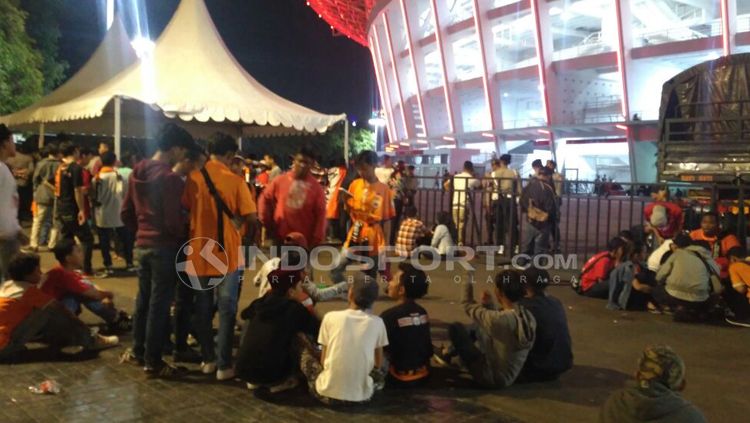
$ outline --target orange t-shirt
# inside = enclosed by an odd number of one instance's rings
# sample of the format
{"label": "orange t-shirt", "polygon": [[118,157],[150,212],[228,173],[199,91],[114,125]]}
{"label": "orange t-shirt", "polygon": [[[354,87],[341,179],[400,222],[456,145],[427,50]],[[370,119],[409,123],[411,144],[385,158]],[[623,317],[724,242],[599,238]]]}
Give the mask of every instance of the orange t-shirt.
{"label": "orange t-shirt", "polygon": [[728,276],[728,270],[729,262],[726,256],[729,250],[734,247],[740,245],[738,239],[733,235],[728,235],[721,239],[717,247],[718,236],[708,237],[704,234],[703,230],[699,228],[690,232],[690,239],[697,241],[706,241],[709,243],[712,255],[715,261],[720,266],[720,277],[725,280]]}
{"label": "orange t-shirt", "polygon": [[747,291],[746,296],[750,301],[750,263],[743,261],[738,261],[729,265],[729,275],[731,283],[734,288],[745,286],[747,287]]}
{"label": "orange t-shirt", "polygon": [[15,282],[10,280],[3,283],[0,287],[0,349],[5,348],[9,342],[12,334],[16,327],[22,322],[36,309],[42,308],[54,300],[54,298],[40,290],[35,286],[26,282]]}
{"label": "orange t-shirt", "polygon": [[[183,206],[190,211],[190,244],[192,251],[187,256],[188,262],[192,263],[194,269],[186,269],[188,273],[194,273],[198,276],[214,276],[231,273],[245,265],[241,252],[241,234],[226,215],[222,213],[224,236],[224,255],[218,244],[218,227],[217,206],[200,171],[194,171],[188,176],[182,199]],[[225,204],[236,217],[245,216],[256,212],[256,205],[248,187],[243,178],[235,174],[224,164],[210,159],[205,166],[207,172]],[[200,253],[207,245],[206,238],[215,241],[210,248],[214,256],[208,259]],[[216,262],[213,258],[218,258],[221,263]]]}
{"label": "orange t-shirt", "polygon": [[[380,182],[369,183],[359,177],[350,184],[348,191],[354,195],[346,200],[351,218],[353,222],[361,221],[363,225],[360,232],[360,239],[367,238],[369,246],[373,248],[371,255],[376,255],[386,244],[382,226],[382,222],[394,218],[396,213],[391,189],[387,185]],[[349,246],[354,228],[353,224],[347,236],[345,247]]]}

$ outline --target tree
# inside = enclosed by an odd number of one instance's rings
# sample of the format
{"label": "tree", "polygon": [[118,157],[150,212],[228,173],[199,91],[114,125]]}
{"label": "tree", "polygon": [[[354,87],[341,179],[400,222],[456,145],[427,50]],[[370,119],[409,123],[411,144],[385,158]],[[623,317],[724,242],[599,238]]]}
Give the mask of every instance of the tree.
{"label": "tree", "polygon": [[[344,124],[338,124],[324,134],[269,138],[254,138],[246,139],[243,143],[243,151],[259,158],[266,154],[272,154],[283,165],[291,164],[288,158],[296,152],[303,145],[310,145],[318,153],[320,163],[324,166],[329,166],[343,159],[344,149]],[[349,151],[352,156],[364,150],[375,148],[375,140],[373,132],[364,128],[350,127]]]}
{"label": "tree", "polygon": [[63,10],[62,0],[20,0],[20,6],[28,15],[27,22],[32,23],[26,25],[26,32],[33,39],[36,49],[41,53],[43,60],[41,69],[44,79],[44,94],[48,93],[55,89],[64,79],[68,66],[67,62],[58,59],[58,46],[61,35],[59,24],[59,17]]}
{"label": "tree", "polygon": [[26,13],[20,10],[12,0],[0,0],[0,16],[3,23],[0,27],[0,114],[5,114],[16,111],[30,104],[41,96],[43,91],[43,76],[40,70],[43,60],[39,52],[34,48],[32,40],[25,31]]}

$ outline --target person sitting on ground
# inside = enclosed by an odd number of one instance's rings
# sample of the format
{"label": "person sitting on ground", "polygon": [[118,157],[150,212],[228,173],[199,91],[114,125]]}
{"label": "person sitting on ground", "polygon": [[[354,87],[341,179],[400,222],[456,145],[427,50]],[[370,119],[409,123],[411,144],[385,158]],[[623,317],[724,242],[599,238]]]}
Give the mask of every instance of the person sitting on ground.
{"label": "person sitting on ground", "polygon": [[609,292],[609,276],[612,270],[622,261],[628,244],[620,237],[615,237],[610,240],[608,244],[608,250],[603,252],[598,253],[589,259],[583,266],[579,279],[579,294],[592,298],[607,299]]}
{"label": "person sitting on ground", "polygon": [[388,370],[388,384],[400,387],[408,387],[421,384],[426,381],[430,374],[430,359],[434,353],[431,339],[429,317],[425,309],[418,305],[415,301],[427,294],[429,283],[428,278],[424,271],[418,269],[406,262],[402,262],[386,288],[386,293],[392,299],[399,303],[380,314],[385,324],[390,345],[385,348],[385,355],[389,363]]}
{"label": "person sitting on ground", "polygon": [[686,385],[685,376],[685,363],[669,346],[648,346],[640,357],[635,383],[613,393],[604,404],[599,415],[599,423],[630,423],[643,422],[682,423],[703,423],[707,421],[699,409],[680,396],[679,392],[684,390]]}
{"label": "person sitting on ground", "polygon": [[[303,266],[300,251],[293,249],[295,247],[301,248],[307,252],[308,248],[307,240],[304,235],[298,232],[291,232],[284,239],[284,246],[291,249],[285,252],[281,257],[274,257],[265,262],[252,281],[259,289],[258,299],[262,297],[271,289],[268,276],[274,271],[280,268],[283,262],[286,267],[295,268]],[[308,276],[304,270],[302,272],[302,290],[297,299],[310,310],[315,303],[333,299],[347,292],[349,287],[347,282],[343,281],[326,288],[319,288]]]}
{"label": "person sitting on ground", "polygon": [[303,349],[300,367],[308,382],[308,386],[311,394],[326,405],[341,404],[362,403],[370,400],[376,390],[382,389],[385,380],[382,371],[383,359],[383,348],[389,344],[385,325],[381,318],[372,314],[371,309],[378,296],[378,286],[374,278],[369,276],[363,272],[359,272],[354,278],[348,293],[349,308],[345,310],[328,312],[323,319],[317,341],[322,347],[319,357],[308,349]]}
{"label": "person sitting on ground", "polygon": [[437,225],[434,230],[431,242],[431,247],[437,250],[437,252],[441,257],[445,257],[451,249],[455,247],[455,241],[457,233],[457,229],[450,213],[444,211],[437,214]]}
{"label": "person sitting on ground", "polygon": [[732,288],[725,287],[723,294],[725,300],[730,310],[733,312],[734,316],[727,316],[726,321],[733,325],[745,327],[750,327],[750,285],[750,262],[747,261],[747,251],[739,245],[730,249],[727,255],[730,262],[728,269],[729,277],[729,282]]}
{"label": "person sitting on ground", "polygon": [[262,297],[254,301],[241,312],[241,318],[246,321],[237,357],[236,368],[237,375],[246,382],[249,389],[255,389],[262,386],[268,387],[273,394],[297,386],[298,381],[296,371],[299,362],[301,346],[296,344],[299,333],[317,339],[320,322],[305,309],[297,300],[302,290],[303,275],[301,271],[289,271],[276,269],[269,276],[271,290]]}
{"label": "person sitting on ground", "polygon": [[132,321],[130,317],[125,311],[117,309],[113,301],[114,296],[112,292],[98,288],[80,273],[83,262],[83,252],[80,246],[73,241],[68,239],[59,240],[53,249],[54,256],[58,262],[57,266],[49,270],[44,276],[40,289],[60,302],[69,310],[76,315],[80,315],[82,305],[104,320],[111,331],[127,331],[131,329]]}
{"label": "person sitting on ground", "polygon": [[25,344],[34,340],[39,340],[55,349],[62,349],[69,346],[82,348],[88,350],[116,346],[119,342],[118,336],[109,336],[93,335],[90,329],[53,297],[41,291],[38,286],[42,278],[39,255],[31,253],[19,253],[9,262],[8,271],[9,279],[0,285],[0,361],[13,361],[19,359],[25,348]]}
{"label": "person sitting on ground", "polygon": [[401,224],[396,239],[396,253],[402,257],[408,257],[412,254],[413,250],[420,245],[425,237],[429,237],[429,232],[422,221],[417,218],[417,211],[416,207],[410,205],[405,207],[404,213],[406,218]]}
{"label": "person sitting on ground", "polygon": [[703,311],[707,305],[711,290],[710,271],[718,274],[719,268],[705,248],[691,244],[690,236],[684,234],[680,234],[674,238],[675,251],[659,269],[656,275],[657,286],[652,290],[652,295],[655,301],[661,306],[682,313],[691,313]]}
{"label": "person sitting on ground", "polygon": [[645,309],[648,298],[633,293],[633,280],[645,267],[644,245],[639,243],[630,245],[627,252],[626,257],[611,273],[609,279],[609,291],[607,308],[611,310],[641,310]]}
{"label": "person sitting on ground", "polygon": [[646,266],[642,266],[639,272],[636,273],[631,284],[632,288],[629,301],[629,307],[636,310],[643,309],[644,305],[649,312],[659,314],[660,311],[651,294],[653,289],[657,285],[656,278],[656,273],[671,255],[675,248],[673,240],[669,239],[663,242],[659,247],[650,254],[646,262]]}
{"label": "person sitting on ground", "polygon": [[644,225],[644,232],[654,235],[657,247],[666,239],[671,239],[681,231],[684,224],[684,214],[682,208],[678,205],[672,202],[667,201],[668,193],[666,186],[660,186],[652,196],[655,201],[646,205],[643,212],[646,223]]}
{"label": "person sitting on ground", "polygon": [[459,356],[463,364],[469,371],[475,382],[486,388],[505,388],[513,384],[520,373],[535,340],[536,322],[532,313],[519,303],[526,292],[522,271],[515,269],[509,269],[496,274],[494,295],[502,307],[499,311],[493,303],[490,291],[484,291],[479,305],[474,302],[472,273],[462,283],[461,303],[466,313],[473,320],[473,326],[469,328],[458,322],[451,324],[448,331],[451,345],[435,353],[436,360],[445,365],[450,364],[453,356]]}
{"label": "person sitting on ground", "polygon": [[727,254],[730,249],[740,245],[739,241],[736,236],[720,228],[718,216],[715,212],[707,212],[702,215],[701,220],[701,227],[690,232],[690,238],[695,241],[704,241],[708,242],[711,256],[719,266],[721,279],[725,279],[729,278],[728,271],[729,260],[727,258]]}
{"label": "person sitting on ground", "polygon": [[517,382],[542,382],[556,380],[563,373],[572,368],[573,362],[572,343],[564,307],[560,301],[546,292],[550,279],[550,275],[546,270],[530,267],[523,273],[526,278],[525,296],[517,302],[529,311],[534,317],[536,324],[535,341],[527,357],[522,370]]}

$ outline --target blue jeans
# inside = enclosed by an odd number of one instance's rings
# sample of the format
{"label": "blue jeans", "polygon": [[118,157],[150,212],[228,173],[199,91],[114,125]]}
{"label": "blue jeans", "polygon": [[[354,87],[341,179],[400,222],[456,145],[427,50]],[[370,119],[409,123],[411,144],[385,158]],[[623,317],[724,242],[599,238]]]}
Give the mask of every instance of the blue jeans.
{"label": "blue jeans", "polygon": [[117,318],[117,311],[114,307],[108,306],[97,300],[86,300],[73,295],[67,295],[60,300],[60,301],[70,312],[76,315],[80,315],[82,304],[90,311],[101,318],[108,323],[114,323]]}
{"label": "blue jeans", "polygon": [[134,251],[139,260],[138,277],[139,289],[136,298],[133,335],[134,339],[133,352],[136,357],[144,359],[147,367],[158,367],[162,365],[162,353],[169,329],[169,309],[175,295],[175,286],[177,275],[175,267],[175,260],[177,248],[165,247],[161,248],[138,248]]}
{"label": "blue jeans", "polygon": [[551,227],[549,221],[538,228],[530,223],[527,223],[524,227],[523,247],[522,252],[532,257],[542,254],[548,254],[550,249],[550,243]]}
{"label": "blue jeans", "polygon": [[[195,323],[194,330],[201,346],[203,361],[208,363],[216,361],[218,370],[224,370],[232,367],[232,351],[234,330],[238,305],[238,298],[239,284],[244,270],[238,270],[226,276],[222,282],[212,289],[195,291]],[[213,323],[214,310],[218,310],[219,318],[219,327],[215,343],[213,336]]]}

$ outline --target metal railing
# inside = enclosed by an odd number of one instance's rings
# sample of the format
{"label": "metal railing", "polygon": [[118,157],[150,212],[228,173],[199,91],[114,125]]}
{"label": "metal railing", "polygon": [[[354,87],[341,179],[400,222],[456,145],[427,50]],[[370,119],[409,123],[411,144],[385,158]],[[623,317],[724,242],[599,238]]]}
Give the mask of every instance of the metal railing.
{"label": "metal railing", "polygon": [[[653,201],[649,193],[657,191],[657,185],[653,184],[588,181],[564,181],[559,203],[559,249],[562,254],[577,254],[579,263],[606,247],[608,240],[624,230],[638,229],[644,222],[644,208]],[[513,220],[517,220],[517,245],[524,245],[524,229],[528,223],[517,204],[520,192],[511,195],[513,215],[501,223],[493,212],[492,205],[498,194],[486,188],[473,190],[459,191],[444,188],[442,179],[425,176],[418,186],[427,187],[418,189],[414,194],[413,203],[417,208],[420,219],[428,226],[436,225],[439,212],[449,212],[454,217],[454,194],[464,209],[465,223],[461,225],[463,245],[472,247],[491,245],[505,245],[505,256],[513,255],[515,245],[511,245],[511,233],[507,231],[503,240],[494,239],[494,224],[512,225]],[[736,233],[744,245],[747,232],[747,217],[738,212],[738,201],[745,201],[744,185],[694,184],[675,183],[668,186],[672,199],[682,206],[684,215],[684,230],[691,230],[699,227],[701,214],[710,211],[720,211],[723,226]],[[493,179],[479,178],[483,187],[490,187]],[[750,203],[745,203],[745,214],[749,213]],[[521,183],[524,188],[529,182],[525,178]]]}

